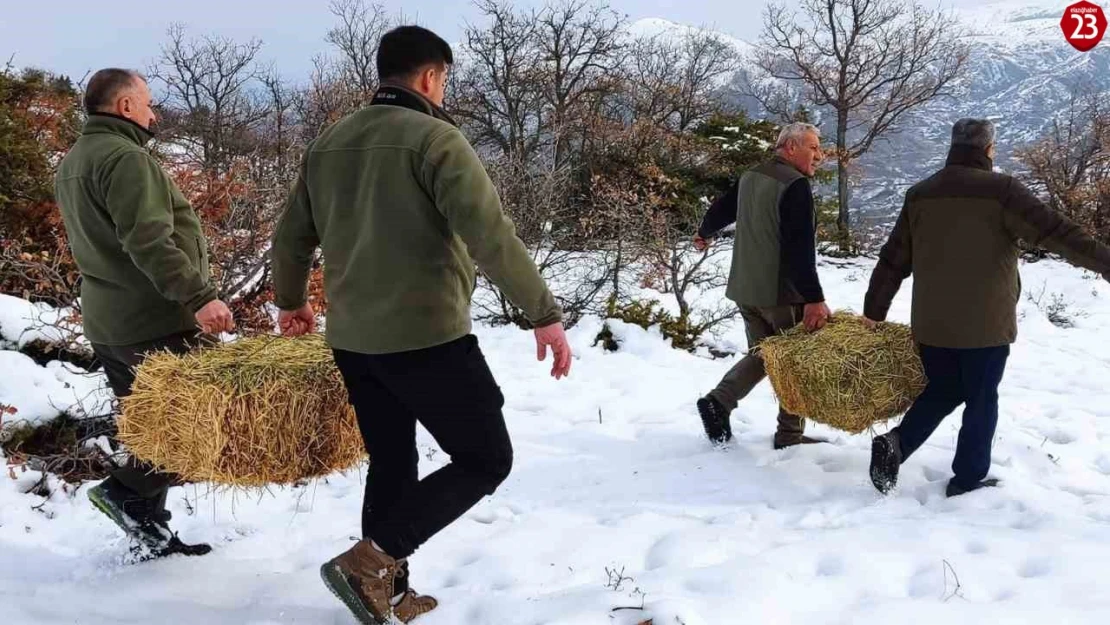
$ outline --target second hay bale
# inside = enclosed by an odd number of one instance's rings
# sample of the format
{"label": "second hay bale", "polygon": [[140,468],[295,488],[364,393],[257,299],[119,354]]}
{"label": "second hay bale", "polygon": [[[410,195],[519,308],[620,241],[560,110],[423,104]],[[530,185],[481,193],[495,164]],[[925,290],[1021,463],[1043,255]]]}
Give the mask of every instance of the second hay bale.
{"label": "second hay bale", "polygon": [[122,414],[118,420],[119,438],[135,456],[188,480],[245,488],[290,483],[352,468],[366,457],[356,418],[331,352],[322,336],[311,335],[297,338],[264,336],[249,338],[180,355],[165,352],[149,355],[136,371],[132,394],[122,400]]}
{"label": "second hay bale", "polygon": [[888,420],[905,412],[924,389],[926,380],[918,352],[909,327],[902,324],[883,322],[874,330],[867,329],[860,316],[839,312],[834,314],[824,329],[810,334],[799,326],[763,341],[758,349],[781,405],[789,412],[852,434],[863,432],[876,423]]}

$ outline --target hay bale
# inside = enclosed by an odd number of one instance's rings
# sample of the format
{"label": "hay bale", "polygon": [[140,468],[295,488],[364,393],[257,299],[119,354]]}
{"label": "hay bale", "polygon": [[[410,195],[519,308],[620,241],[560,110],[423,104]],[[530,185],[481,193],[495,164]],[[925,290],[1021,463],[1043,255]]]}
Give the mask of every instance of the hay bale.
{"label": "hay bale", "polygon": [[209,482],[236,487],[259,487],[271,484],[287,484],[355,467],[366,456],[356,419],[332,353],[322,336],[311,335],[295,338],[259,336],[179,355],[164,352],[149,356],[137,370],[132,394],[122,400],[122,414],[118,420],[119,438],[135,456],[191,481]]}
{"label": "hay bale", "polygon": [[888,420],[905,412],[924,389],[926,380],[918,352],[909,327],[902,324],[883,322],[873,332],[864,325],[861,317],[843,312],[834,314],[824,329],[808,334],[801,325],[764,341],[758,346],[779,402],[787,411],[853,434],[863,432],[876,423]]}

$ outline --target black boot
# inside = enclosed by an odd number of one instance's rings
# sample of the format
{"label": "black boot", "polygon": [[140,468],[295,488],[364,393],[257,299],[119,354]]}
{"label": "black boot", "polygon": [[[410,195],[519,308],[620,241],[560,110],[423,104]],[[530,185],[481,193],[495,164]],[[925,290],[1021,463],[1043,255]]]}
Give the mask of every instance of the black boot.
{"label": "black boot", "polygon": [[989,478],[981,481],[969,487],[960,485],[953,479],[949,481],[946,490],[946,497],[953,497],[965,494],[983,488],[998,486],[1000,480],[993,478]]}
{"label": "black boot", "polygon": [[190,545],[182,542],[168,527],[169,512],[164,509],[164,497],[152,499],[142,498],[120,484],[114,478],[109,478],[88,491],[88,497],[95,507],[109,518],[153,557],[161,557],[174,554],[195,555],[203,555],[211,552],[211,547],[206,544]]}
{"label": "black boot", "polygon": [[870,471],[870,476],[873,484],[880,493],[887,494],[896,486],[900,465],[903,459],[900,447],[900,441],[896,430],[873,438]]}
{"label": "black boot", "polygon": [[729,413],[717,400],[709,395],[698,400],[696,404],[707,437],[715,444],[723,444],[731,440],[732,436]]}

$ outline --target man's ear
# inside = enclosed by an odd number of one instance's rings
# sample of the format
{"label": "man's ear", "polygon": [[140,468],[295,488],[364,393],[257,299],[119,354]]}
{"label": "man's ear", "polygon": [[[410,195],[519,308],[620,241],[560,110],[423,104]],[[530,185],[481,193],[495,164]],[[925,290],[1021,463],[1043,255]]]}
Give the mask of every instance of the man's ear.
{"label": "man's ear", "polygon": [[435,69],[431,66],[429,66],[420,72],[420,86],[422,91],[429,92],[435,91],[434,90],[436,82]]}

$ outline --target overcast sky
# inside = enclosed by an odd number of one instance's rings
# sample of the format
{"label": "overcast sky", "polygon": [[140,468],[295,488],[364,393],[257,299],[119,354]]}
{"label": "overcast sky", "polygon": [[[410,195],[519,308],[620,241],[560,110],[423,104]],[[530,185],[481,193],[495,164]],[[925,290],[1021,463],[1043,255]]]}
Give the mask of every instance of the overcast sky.
{"label": "overcast sky", "polygon": [[[295,79],[307,78],[313,55],[328,51],[324,35],[335,19],[328,11],[329,0],[186,0],[179,2],[139,2],[72,0],[32,0],[8,3],[0,12],[0,65],[12,56],[15,67],[37,66],[78,79],[88,72],[107,66],[123,66],[143,70],[157,56],[168,26],[176,21],[185,24],[191,34],[214,33],[244,41],[256,36],[264,42],[261,58],[274,62],[283,75]],[[741,39],[754,40],[759,36],[762,11],[768,0],[610,0],[610,6],[634,20],[647,17],[659,17],[686,24],[710,27]],[[470,0],[379,0],[393,14],[402,10],[407,18],[436,31],[450,41],[457,41],[466,22],[479,19]],[[978,3],[974,0],[926,0],[926,5],[966,6]],[[517,5],[540,6],[543,0],[520,0]]]}

